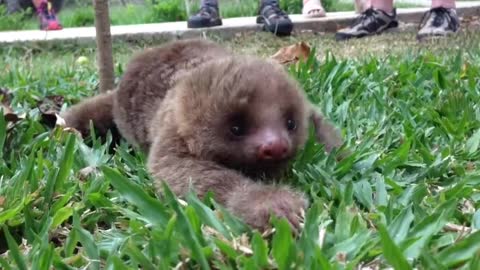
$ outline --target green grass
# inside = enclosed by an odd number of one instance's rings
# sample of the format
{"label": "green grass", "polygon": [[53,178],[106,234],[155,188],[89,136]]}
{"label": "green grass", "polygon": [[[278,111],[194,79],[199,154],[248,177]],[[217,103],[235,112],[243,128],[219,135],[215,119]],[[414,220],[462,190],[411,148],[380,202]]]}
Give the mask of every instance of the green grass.
{"label": "green grass", "polygon": [[[272,235],[263,237],[257,232],[253,232],[211,200],[200,201],[192,194],[186,199],[187,205],[179,204],[166,186],[163,198],[155,196],[150,177],[145,168],[145,156],[123,142],[115,152],[109,152],[107,145],[95,140],[90,147],[73,134],[59,129],[51,130],[39,122],[37,102],[49,95],[62,95],[69,104],[94,94],[98,83],[93,48],[79,46],[46,48],[18,47],[1,47],[0,85],[13,91],[12,106],[17,113],[26,113],[26,118],[12,126],[0,118],[0,252],[1,269],[104,269],[170,269],[176,266],[183,269],[267,269],[275,266],[281,269],[356,269],[361,266],[402,269],[479,269],[480,239],[480,192],[480,146],[480,53],[478,33],[469,33],[434,43],[416,44],[412,33],[400,33],[344,43],[333,43],[330,36],[305,36],[277,39],[265,33],[221,42],[243,52],[269,56],[281,46],[304,39],[316,46],[318,59],[310,59],[310,64],[289,69],[319,109],[341,128],[351,155],[341,162],[323,153],[322,148],[311,140],[292,165],[287,182],[308,194],[312,205],[307,212],[304,230],[298,238],[292,238],[285,220],[273,220],[276,230]],[[130,55],[146,45],[115,44],[116,75],[120,76]],[[90,59],[90,63],[78,64],[74,61],[82,55]],[[457,229],[451,224],[465,226],[466,230]]]}
{"label": "green grass", "polygon": [[[200,1],[195,0],[181,1],[183,0],[151,1],[149,0],[143,5],[138,4],[114,5],[110,7],[110,17],[112,25],[123,25],[166,22],[173,21],[184,21],[188,19],[189,14],[195,13],[198,9]],[[79,1],[77,5],[69,5],[62,10],[58,15],[63,26],[67,28],[73,27],[94,26],[94,11],[91,2]],[[230,0],[230,1],[220,1],[220,11],[223,18],[250,16],[256,16],[258,8],[258,0]],[[0,24],[0,31],[15,30],[38,29],[38,23],[36,17],[28,14],[15,14],[7,16],[4,11],[4,7],[0,6]],[[324,0],[323,3],[327,11],[349,11],[354,10],[354,6],[353,1],[350,3],[339,2],[331,0]],[[302,2],[289,0],[280,0],[282,6],[289,14],[301,14]],[[397,7],[415,7],[415,5],[399,3]],[[189,4],[187,9],[185,2]]]}

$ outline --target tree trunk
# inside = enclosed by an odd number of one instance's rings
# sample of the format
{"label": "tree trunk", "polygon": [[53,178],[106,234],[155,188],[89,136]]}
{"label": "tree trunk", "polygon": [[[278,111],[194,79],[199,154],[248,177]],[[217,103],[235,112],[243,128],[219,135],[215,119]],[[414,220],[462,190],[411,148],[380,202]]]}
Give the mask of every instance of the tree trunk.
{"label": "tree trunk", "polygon": [[105,92],[109,90],[113,90],[114,86],[114,70],[113,65],[112,46],[112,42],[110,29],[109,8],[108,0],[93,0],[95,12],[96,41],[97,47],[97,58],[100,80],[100,92]]}

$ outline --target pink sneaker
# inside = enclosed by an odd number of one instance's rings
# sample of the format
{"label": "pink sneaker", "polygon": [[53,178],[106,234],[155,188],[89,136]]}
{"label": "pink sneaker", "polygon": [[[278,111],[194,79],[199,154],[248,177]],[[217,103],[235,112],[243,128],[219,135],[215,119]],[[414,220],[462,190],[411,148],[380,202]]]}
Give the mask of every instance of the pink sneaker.
{"label": "pink sneaker", "polygon": [[52,8],[51,3],[47,1],[43,1],[37,9],[37,13],[40,21],[40,29],[49,31],[50,30],[60,30],[63,28],[59,21],[58,20],[53,9]]}

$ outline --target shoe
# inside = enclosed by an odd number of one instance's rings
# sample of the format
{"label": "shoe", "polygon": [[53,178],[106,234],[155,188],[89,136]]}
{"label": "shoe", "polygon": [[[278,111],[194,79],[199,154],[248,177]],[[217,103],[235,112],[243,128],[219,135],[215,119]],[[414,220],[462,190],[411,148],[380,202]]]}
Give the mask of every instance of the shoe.
{"label": "shoe", "polygon": [[427,37],[435,37],[444,36],[455,33],[458,31],[460,25],[458,16],[455,9],[451,8],[447,9],[448,8],[439,7],[433,8],[426,12],[423,16],[419,27],[420,29],[417,35],[417,39],[421,40]]}
{"label": "shoe", "polygon": [[222,25],[222,21],[220,17],[219,16],[219,11],[218,7],[219,6],[206,4],[207,5],[202,6],[197,14],[193,15],[189,18],[187,24],[189,29],[190,28],[200,28],[217,26]]}
{"label": "shoe", "polygon": [[263,24],[263,30],[271,32],[279,36],[285,36],[290,35],[293,29],[293,24],[289,17],[287,13],[280,8],[278,1],[274,0],[262,0],[260,6],[257,18],[257,24]]}
{"label": "shoe", "polygon": [[337,41],[345,40],[353,38],[359,38],[363,37],[382,33],[388,29],[398,27],[398,22],[396,16],[396,9],[393,9],[393,14],[391,15],[379,9],[369,8],[362,13],[348,28],[342,29],[337,32],[335,36]]}
{"label": "shoe", "polygon": [[37,8],[37,12],[40,22],[40,29],[43,30],[49,31],[50,30],[59,30],[63,29],[63,28],[56,16],[50,2],[45,1],[40,4],[41,5]]}

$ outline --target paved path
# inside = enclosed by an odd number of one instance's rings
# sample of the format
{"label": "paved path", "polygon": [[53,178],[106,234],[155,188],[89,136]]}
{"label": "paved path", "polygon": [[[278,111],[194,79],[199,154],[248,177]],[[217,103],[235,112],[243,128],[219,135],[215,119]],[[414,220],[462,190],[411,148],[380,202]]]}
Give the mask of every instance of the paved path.
{"label": "paved path", "polygon": [[[141,39],[146,40],[197,37],[207,34],[217,34],[223,37],[228,37],[240,32],[257,31],[261,30],[261,27],[255,23],[255,17],[244,17],[240,18],[223,19],[223,25],[218,27],[199,29],[188,29],[185,22],[176,22],[134,25],[112,26],[111,30],[112,36],[115,40],[137,40]],[[69,28],[58,31],[46,31],[34,30],[20,31],[0,32],[0,44],[18,43],[27,42],[47,42],[51,41],[76,42],[91,42],[95,40],[95,31],[94,27],[81,27],[79,28]],[[309,19],[297,14],[290,15],[295,27],[295,31],[308,30],[322,32],[332,32],[350,23],[357,15],[353,12],[335,12],[333,13],[327,13],[327,17],[321,18]],[[418,23],[422,15],[429,8],[424,7],[420,8],[397,9],[397,13],[400,21],[408,23]],[[460,16],[465,16],[480,15],[480,1],[474,2],[457,2],[457,11]],[[403,0],[406,1],[424,1],[422,0]]]}

